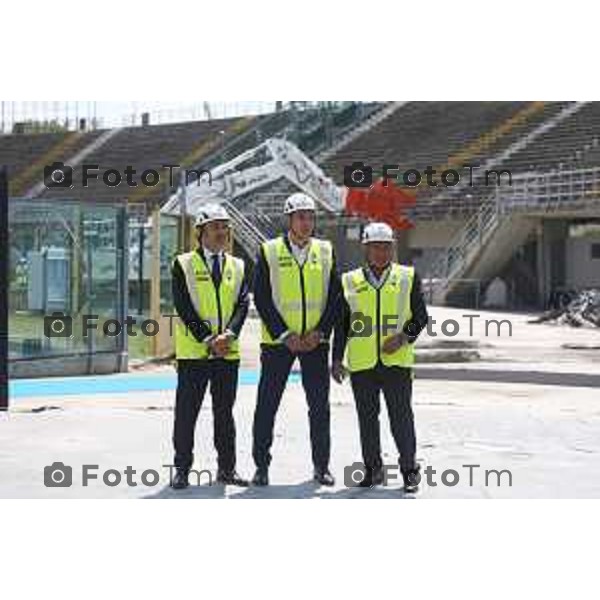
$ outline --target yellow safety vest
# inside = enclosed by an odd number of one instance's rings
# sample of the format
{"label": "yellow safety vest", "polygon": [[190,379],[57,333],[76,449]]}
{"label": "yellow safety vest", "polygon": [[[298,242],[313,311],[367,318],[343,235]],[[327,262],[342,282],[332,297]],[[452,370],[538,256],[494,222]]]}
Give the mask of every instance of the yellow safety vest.
{"label": "yellow safety vest", "polygon": [[[217,292],[210,273],[204,261],[196,251],[180,254],[175,260],[181,265],[191,300],[198,315],[210,327],[212,334],[218,334],[224,331],[232,315],[237,302],[244,276],[244,261],[225,252],[221,282]],[[203,359],[210,358],[208,343],[198,342],[182,321],[178,319],[175,326],[176,359]],[[230,351],[224,358],[228,360],[239,360],[239,341],[235,338],[230,347]]]}
{"label": "yellow safety vest", "polygon": [[414,362],[413,344],[405,344],[391,354],[385,354],[381,349],[386,339],[402,331],[405,323],[411,319],[410,298],[414,275],[414,268],[396,263],[392,263],[386,280],[378,290],[366,278],[364,270],[360,268],[343,274],[342,279],[343,292],[351,311],[350,331],[346,348],[346,359],[347,367],[350,372],[362,371],[374,368],[379,360],[386,366],[394,366],[411,367]]}
{"label": "yellow safety vest", "polygon": [[[325,240],[311,239],[306,258],[302,268],[288,248],[283,236],[280,237],[264,242],[262,248],[268,266],[273,300],[289,331],[299,334],[312,330],[317,326],[324,311],[327,299],[331,274],[333,253],[331,243]],[[276,344],[263,322],[262,327],[262,344]]]}

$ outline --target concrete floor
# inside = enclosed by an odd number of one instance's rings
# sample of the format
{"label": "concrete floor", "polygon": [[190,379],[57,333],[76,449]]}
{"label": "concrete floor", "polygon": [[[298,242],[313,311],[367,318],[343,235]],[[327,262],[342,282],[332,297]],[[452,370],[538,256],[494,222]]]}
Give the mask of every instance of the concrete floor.
{"label": "concrete floor", "polygon": [[[172,393],[164,391],[113,396],[93,395],[59,399],[55,397],[24,401],[2,418],[3,442],[0,451],[0,497],[88,498],[151,497],[275,497],[334,497],[402,498],[398,484],[365,492],[344,487],[343,468],[360,459],[356,415],[348,386],[334,386],[332,396],[332,469],[337,478],[336,488],[318,488],[307,482],[311,474],[306,408],[300,384],[290,384],[278,417],[271,475],[273,485],[263,490],[204,485],[176,494],[166,487],[169,470],[161,466],[171,462]],[[414,408],[418,434],[418,455],[423,462],[436,470],[437,488],[424,484],[419,498],[600,497],[600,403],[597,389],[550,386],[416,380]],[[236,409],[239,469],[244,475],[251,476],[251,426],[256,386],[241,386]],[[98,464],[100,474],[112,468],[122,471],[129,465],[138,471],[133,480],[139,483],[141,472],[151,468],[160,472],[161,485],[129,487],[123,474],[121,486],[109,487],[95,480],[87,488],[81,485],[82,464]],[[196,469],[215,469],[209,399],[202,410],[197,433]],[[73,467],[73,486],[68,488],[45,488],[43,481],[43,468],[58,460]],[[395,463],[395,453],[384,409],[382,413],[382,443],[387,463]],[[485,486],[485,470],[511,470],[512,487],[504,474],[499,488],[494,477]],[[457,470],[461,479],[455,487],[442,486],[440,476],[445,469]],[[468,463],[482,465],[473,469],[473,486],[469,485]],[[53,406],[57,408],[36,413],[27,412],[34,407]]]}
{"label": "concrete floor", "polygon": [[[420,461],[436,470],[434,487],[424,479],[417,498],[600,498],[600,388],[596,382],[577,378],[600,373],[599,331],[526,324],[527,315],[513,315],[513,337],[486,338],[481,332],[468,336],[468,321],[462,320],[466,329],[456,338],[477,340],[482,361],[476,363],[423,365],[416,373],[414,399]],[[156,374],[156,370],[114,377],[135,378],[137,392],[121,393],[94,393],[94,379],[90,379],[90,391],[80,390],[62,395],[44,395],[43,388],[14,397],[10,412],[0,415],[0,498],[173,498],[403,498],[398,482],[368,491],[347,488],[344,484],[344,468],[361,459],[357,423],[350,386],[332,384],[332,470],[338,481],[334,488],[319,488],[310,482],[311,471],[306,402],[300,383],[289,383],[277,420],[270,487],[245,489],[205,484],[174,493],[167,485],[172,452],[170,443],[174,395],[173,389],[142,388]],[[255,381],[240,386],[235,413],[238,430],[238,467],[242,475],[252,476],[251,426],[256,394]],[[196,469],[215,470],[210,403],[207,397],[197,428]],[[72,487],[44,487],[44,467],[58,460],[73,467]],[[485,379],[485,371],[500,373],[495,381],[455,381],[428,379],[433,368],[438,375],[462,369],[477,379]],[[102,482],[102,474],[110,468],[123,472],[129,465],[138,472],[132,477],[139,485],[130,488],[123,473],[120,485],[111,488]],[[514,381],[514,374],[538,373],[541,383],[558,373],[576,377],[563,386]],[[243,368],[252,369],[257,363],[255,340],[256,323],[250,323],[242,341],[247,350]],[[396,458],[385,411],[382,407],[382,442],[385,460],[392,466]],[[82,464],[99,465],[99,479],[85,487],[81,484]],[[157,470],[161,479],[157,485],[142,485],[140,472],[149,469]],[[456,318],[467,311],[432,308],[435,318]],[[493,473],[485,485],[485,470],[511,470],[512,486],[506,473],[499,483]],[[442,471],[452,483],[451,469],[461,478],[455,486],[442,485]],[[573,342],[587,346],[590,350],[564,350],[560,345]],[[425,336],[420,342],[423,348],[433,341]],[[475,465],[470,486],[468,465]],[[170,365],[157,371],[172,374]],[[492,319],[493,313],[478,313]]]}

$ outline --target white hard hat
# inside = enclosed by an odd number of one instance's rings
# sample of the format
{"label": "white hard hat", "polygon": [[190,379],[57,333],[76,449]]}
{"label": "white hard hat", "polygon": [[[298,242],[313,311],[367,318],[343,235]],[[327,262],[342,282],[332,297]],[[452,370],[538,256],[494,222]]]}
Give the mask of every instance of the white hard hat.
{"label": "white hard hat", "polygon": [[218,204],[208,204],[203,206],[202,206],[197,216],[195,223],[196,226],[200,226],[216,220],[229,221],[230,217],[224,207]]}
{"label": "white hard hat", "polygon": [[364,229],[362,236],[362,244],[367,244],[371,242],[394,242],[394,236],[392,228],[388,224],[381,222],[375,222],[367,225]]}
{"label": "white hard hat", "polygon": [[315,211],[316,208],[314,200],[306,194],[300,192],[293,194],[286,199],[284,206],[284,214],[291,214],[300,210],[306,210]]}

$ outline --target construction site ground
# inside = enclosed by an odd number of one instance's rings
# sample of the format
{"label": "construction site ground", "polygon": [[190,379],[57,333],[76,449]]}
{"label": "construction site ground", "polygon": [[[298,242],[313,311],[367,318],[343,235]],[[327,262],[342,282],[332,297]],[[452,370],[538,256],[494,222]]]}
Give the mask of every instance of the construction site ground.
{"label": "construction site ground", "polygon": [[[320,487],[312,482],[306,401],[297,371],[293,371],[277,419],[269,488],[240,488],[211,484],[206,476],[185,491],[173,491],[168,485],[172,455],[171,438],[176,377],[174,365],[133,365],[129,373],[100,376],[10,381],[10,410],[0,416],[3,443],[0,447],[0,498],[370,498],[375,499],[600,497],[600,329],[527,323],[535,315],[430,307],[433,336],[424,331],[418,342],[418,362],[415,368],[413,404],[416,420],[419,461],[429,472],[416,495],[405,496],[394,468],[397,458],[383,403],[381,419],[384,460],[390,466],[387,485],[365,490],[344,485],[348,467],[361,459],[356,413],[349,383],[332,384],[331,399],[333,488]],[[251,433],[259,370],[259,322],[249,319],[243,333],[241,375],[235,414],[237,427],[238,471],[246,477],[252,476]],[[196,431],[196,469],[216,470],[210,400],[207,394]],[[44,483],[44,468],[58,461],[72,468],[72,486],[48,488]],[[111,468],[121,473],[121,483],[108,486],[102,478]],[[83,486],[83,465],[98,465],[90,470],[98,476]],[[160,480],[141,482],[142,471],[156,470]],[[135,486],[128,484],[125,468],[135,469]],[[499,334],[495,322],[504,321]]]}

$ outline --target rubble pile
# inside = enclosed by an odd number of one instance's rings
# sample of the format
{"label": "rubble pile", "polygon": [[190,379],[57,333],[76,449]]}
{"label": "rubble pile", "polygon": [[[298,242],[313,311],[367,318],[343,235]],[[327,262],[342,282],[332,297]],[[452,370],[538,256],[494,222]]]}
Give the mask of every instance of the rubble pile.
{"label": "rubble pile", "polygon": [[537,318],[529,321],[531,323],[541,323],[551,321],[555,321],[560,324],[564,324],[575,327],[590,326],[600,328],[600,289],[590,289],[574,293],[571,298],[560,307],[547,311]]}

